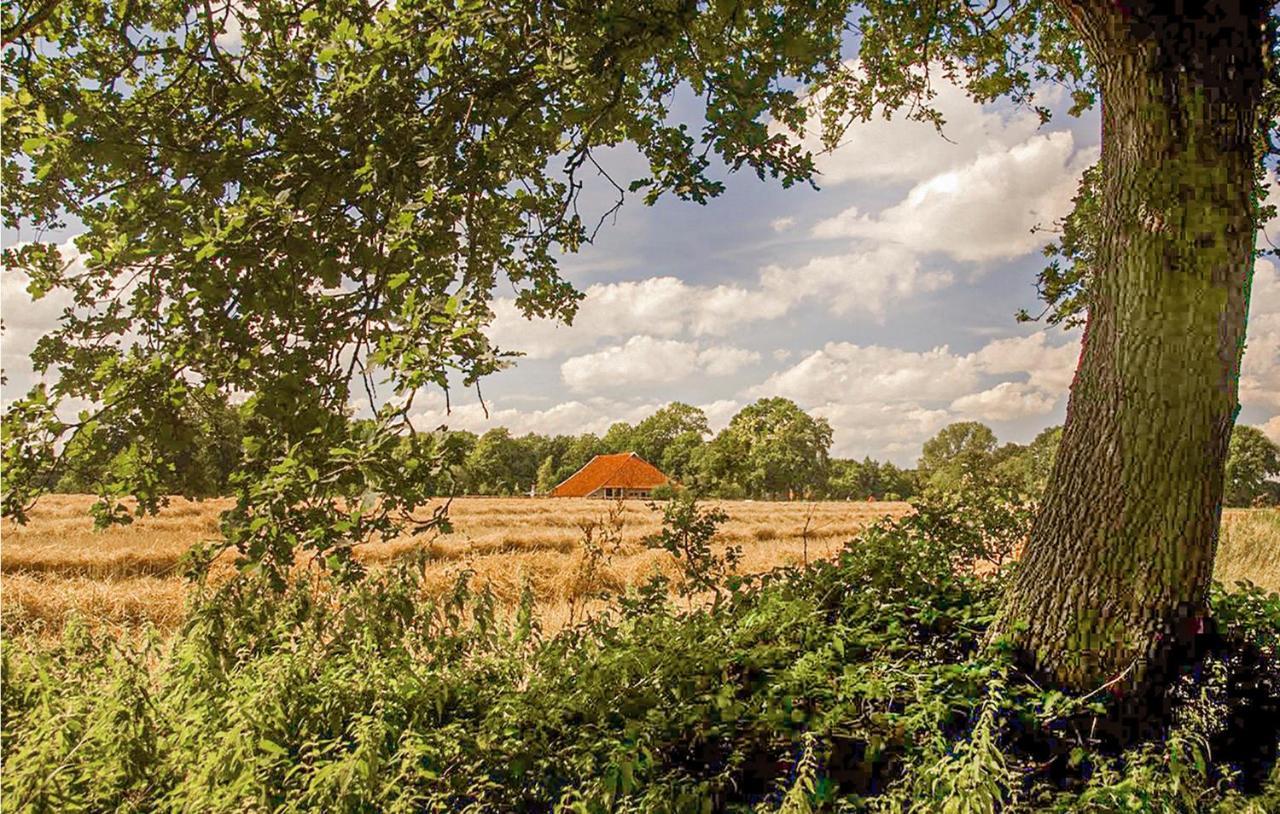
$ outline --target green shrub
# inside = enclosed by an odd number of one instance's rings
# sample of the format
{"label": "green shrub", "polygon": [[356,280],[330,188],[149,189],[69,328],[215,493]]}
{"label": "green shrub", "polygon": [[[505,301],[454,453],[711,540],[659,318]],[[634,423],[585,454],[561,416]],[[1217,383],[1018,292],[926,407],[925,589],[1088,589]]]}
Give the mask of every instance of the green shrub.
{"label": "green shrub", "polygon": [[912,500],[917,515],[908,523],[920,533],[933,538],[938,544],[956,551],[965,559],[991,563],[999,567],[1013,560],[1020,545],[1028,538],[1038,506],[1037,501],[1027,496],[1018,484],[1006,479],[973,477],[964,475],[951,490],[926,489],[922,495]]}
{"label": "green shrub", "polygon": [[656,501],[665,501],[673,499],[678,495],[684,492],[683,488],[677,484],[671,483],[664,483],[653,488],[650,493],[650,497]]}
{"label": "green shrub", "polygon": [[[1079,699],[1040,689],[982,642],[1006,577],[1003,571],[981,578],[962,567],[982,553],[945,537],[926,515],[874,526],[847,547],[837,561],[739,578],[707,546],[717,518],[688,501],[669,506],[666,529],[653,543],[680,553],[695,585],[716,575],[719,602],[674,605],[660,580],[620,597],[615,609],[549,637],[541,633],[530,594],[515,614],[499,613],[493,596],[464,573],[443,601],[425,600],[420,567],[410,560],[351,586],[302,580],[273,602],[251,578],[234,582],[197,606],[184,629],[167,641],[141,631],[118,638],[70,625],[57,642],[19,634],[3,641],[3,808],[7,811],[884,811],[1251,811],[1280,795],[1276,774],[1261,796],[1245,797],[1204,747],[1223,729],[1223,666],[1202,683],[1186,686],[1182,716],[1164,740],[1115,749],[1075,739],[1083,721],[1108,714],[1098,697]],[[1251,593],[1214,595],[1224,626],[1274,653],[1280,597]]]}

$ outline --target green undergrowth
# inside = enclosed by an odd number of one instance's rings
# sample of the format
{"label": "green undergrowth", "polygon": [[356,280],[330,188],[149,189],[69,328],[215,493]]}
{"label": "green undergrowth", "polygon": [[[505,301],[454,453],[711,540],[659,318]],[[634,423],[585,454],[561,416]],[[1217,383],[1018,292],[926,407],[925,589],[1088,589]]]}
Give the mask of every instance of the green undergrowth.
{"label": "green undergrowth", "polygon": [[302,581],[273,602],[251,581],[238,582],[196,607],[183,631],[166,639],[146,632],[111,637],[72,623],[58,640],[18,632],[3,643],[3,810],[8,811],[537,811],[1216,812],[1280,812],[1280,771],[1273,768],[1275,728],[1256,737],[1275,710],[1275,685],[1266,683],[1280,636],[1280,597],[1249,588],[1214,594],[1215,611],[1230,647],[1205,657],[1177,683],[1173,722],[1155,739],[1126,743],[1106,737],[1118,703],[1108,691],[1081,698],[1042,688],[1017,670],[1000,648],[981,647],[1007,573],[970,577],[964,567],[983,552],[963,527],[940,528],[928,513],[873,528],[848,545],[838,560],[747,579],[729,575],[703,543],[715,525],[695,510],[671,512],[660,545],[690,554],[685,566],[718,573],[714,602],[673,602],[661,580],[614,600],[613,610],[552,636],[540,633],[532,596],[513,614],[499,611],[491,594],[462,574],[451,597],[433,603],[422,598],[420,566],[409,560],[347,588]]}

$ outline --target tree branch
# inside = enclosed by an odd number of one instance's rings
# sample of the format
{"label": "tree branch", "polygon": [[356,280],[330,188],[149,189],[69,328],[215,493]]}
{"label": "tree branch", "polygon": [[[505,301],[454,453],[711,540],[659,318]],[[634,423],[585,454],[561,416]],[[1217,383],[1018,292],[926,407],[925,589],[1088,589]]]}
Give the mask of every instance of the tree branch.
{"label": "tree branch", "polygon": [[30,33],[44,22],[53,12],[61,0],[46,0],[32,16],[17,25],[15,30],[11,32],[5,32],[2,39],[3,46],[7,46]]}

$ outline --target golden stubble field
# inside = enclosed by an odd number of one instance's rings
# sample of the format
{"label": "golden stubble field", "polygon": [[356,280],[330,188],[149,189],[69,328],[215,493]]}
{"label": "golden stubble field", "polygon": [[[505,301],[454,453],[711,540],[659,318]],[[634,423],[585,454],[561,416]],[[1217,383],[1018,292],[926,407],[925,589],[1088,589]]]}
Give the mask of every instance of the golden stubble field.
{"label": "golden stubble field", "polygon": [[[500,600],[514,604],[526,580],[539,598],[544,625],[563,623],[601,588],[616,592],[645,581],[656,571],[675,577],[678,570],[669,554],[646,547],[643,539],[659,530],[660,514],[642,501],[613,502],[581,499],[463,498],[454,500],[449,512],[456,530],[450,535],[427,534],[361,548],[359,557],[373,567],[420,548],[427,556],[427,590],[446,591],[464,569],[473,570],[477,583],[489,583]],[[74,613],[100,625],[118,626],[148,622],[170,629],[182,619],[188,587],[182,573],[182,557],[193,542],[217,538],[217,518],[226,501],[195,502],[177,499],[157,517],[140,519],[130,526],[94,531],[87,510],[93,499],[87,496],[49,496],[37,506],[27,527],[5,520],[0,527],[0,607],[6,628],[40,622],[51,633]],[[712,501],[730,516],[717,538],[721,549],[731,544],[742,547],[741,572],[759,572],[809,559],[831,557],[863,527],[882,517],[900,515],[910,510],[907,503]],[[1226,583],[1245,578],[1270,589],[1280,591],[1280,510],[1227,510],[1215,575]],[[215,566],[215,578],[224,578],[233,571],[229,554]],[[589,532],[602,550],[598,558],[587,557],[584,542]]]}
{"label": "golden stubble field", "polygon": [[[679,570],[668,553],[646,547],[644,538],[660,530],[660,513],[637,499],[623,502],[581,499],[455,498],[448,511],[455,530],[446,536],[432,533],[360,547],[358,558],[374,567],[418,548],[426,552],[428,588],[446,591],[465,568],[474,571],[476,583],[489,583],[500,600],[514,604],[527,580],[541,603],[544,621],[553,625],[588,596],[601,590],[620,591],[647,580],[656,570],[674,577]],[[87,514],[92,497],[57,495],[42,499],[25,527],[6,520],[0,526],[0,587],[5,627],[42,619],[48,631],[59,627],[74,612],[91,621],[113,625],[148,622],[170,628],[182,619],[187,588],[181,559],[193,542],[218,537],[218,514],[229,502],[175,500],[159,516],[140,519],[129,526],[95,531]],[[810,558],[830,557],[862,528],[880,518],[910,511],[907,503],[707,501],[730,515],[718,535],[719,550],[731,544],[742,548],[741,571],[758,572]],[[233,573],[230,553],[215,565],[215,579]],[[589,532],[601,551],[597,558],[586,557],[584,542]]]}

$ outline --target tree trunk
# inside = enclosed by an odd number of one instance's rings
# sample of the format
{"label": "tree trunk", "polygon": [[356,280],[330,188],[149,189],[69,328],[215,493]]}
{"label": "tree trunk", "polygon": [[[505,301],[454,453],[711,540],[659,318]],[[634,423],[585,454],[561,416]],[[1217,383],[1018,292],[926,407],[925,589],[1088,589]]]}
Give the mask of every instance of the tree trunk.
{"label": "tree trunk", "polygon": [[1175,642],[1202,625],[1217,540],[1227,445],[1238,407],[1237,391],[1255,239],[1256,124],[1262,84],[1265,5],[1213,4],[1217,12],[1161,19],[1152,3],[1071,4],[1069,12],[1097,67],[1103,106],[1101,215],[1083,348],[1070,395],[1064,433],[1040,514],[992,634],[1008,639],[1035,669],[1066,688],[1089,689],[1122,674],[1139,681]]}

